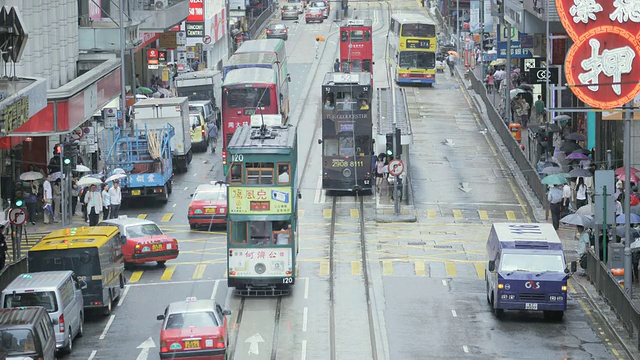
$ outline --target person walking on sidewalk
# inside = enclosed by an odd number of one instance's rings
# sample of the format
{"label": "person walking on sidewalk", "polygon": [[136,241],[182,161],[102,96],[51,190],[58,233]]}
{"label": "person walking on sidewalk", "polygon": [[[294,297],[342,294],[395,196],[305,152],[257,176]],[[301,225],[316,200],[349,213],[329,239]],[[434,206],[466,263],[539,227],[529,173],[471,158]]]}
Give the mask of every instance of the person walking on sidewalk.
{"label": "person walking on sidewalk", "polygon": [[101,192],[98,190],[97,185],[93,184],[89,187],[89,190],[85,196],[85,202],[87,205],[87,209],[89,220],[89,226],[95,226],[98,224],[100,215],[103,209],[102,196]]}
{"label": "person walking on sidewalk", "polygon": [[103,220],[105,220],[109,219],[111,201],[110,203],[109,186],[108,184],[104,184],[103,187],[101,194],[102,195],[103,207]]}
{"label": "person walking on sidewalk", "polygon": [[119,215],[119,211],[121,204],[121,189],[119,185],[119,181],[115,180],[111,189],[109,189],[108,193],[110,196],[110,219],[117,219]]}
{"label": "person walking on sidewalk", "polygon": [[215,122],[211,122],[208,126],[208,138],[211,150],[211,153],[215,153],[216,145],[217,147],[217,142],[218,130],[216,125]]}
{"label": "person walking on sidewalk", "polygon": [[49,175],[43,184],[43,196],[44,208],[48,205],[49,209],[44,209],[44,223],[49,224],[53,220],[52,218],[53,206],[52,208],[53,196],[53,192],[51,182],[51,176]]}
{"label": "person walking on sidewalk", "polygon": [[545,105],[541,98],[541,95],[538,95],[537,100],[534,104],[535,110],[535,119],[537,124],[541,124],[544,122],[545,106]]}
{"label": "person walking on sidewalk", "polygon": [[77,184],[76,181],[77,181],[75,177],[72,178],[71,193],[71,204],[72,214],[71,212],[72,217],[76,216],[76,212],[79,195],[79,192],[80,188]]}
{"label": "person walking on sidewalk", "polygon": [[496,91],[500,92],[500,88],[501,82],[505,79],[506,75],[506,72],[501,68],[495,72],[494,75],[495,85]]}
{"label": "person walking on sidewalk", "polygon": [[30,181],[30,188],[26,190],[25,202],[27,211],[27,218],[30,223],[35,226],[35,221],[38,199],[38,192],[37,185],[34,181]]}
{"label": "person walking on sidewalk", "polygon": [[562,205],[561,214],[564,216],[569,214],[569,211],[572,194],[571,188],[568,183],[563,184],[562,195]]}
{"label": "person walking on sidewalk", "polygon": [[450,70],[450,75],[453,76],[454,76],[454,70],[456,58],[455,57],[453,54],[449,54],[449,56],[447,59],[447,64]]}
{"label": "person walking on sidewalk", "polygon": [[584,182],[584,178],[580,176],[577,180],[577,184],[575,189],[576,193],[576,210],[585,205],[587,205],[588,202],[587,197],[587,187]]}
{"label": "person walking on sidewalk", "polygon": [[334,63],[334,72],[340,72],[340,63],[339,59],[336,59]]}
{"label": "person walking on sidewalk", "polygon": [[548,192],[547,198],[550,205],[550,209],[552,217],[552,221],[554,229],[557,230],[559,229],[559,224],[562,202],[562,191],[558,185],[551,188]]}
{"label": "person walking on sidewalk", "polygon": [[62,180],[58,179],[53,183],[52,191],[53,190],[54,220],[55,224],[56,223],[60,222],[62,217],[61,190],[61,181]]}
{"label": "person walking on sidewalk", "polygon": [[494,76],[492,73],[488,73],[485,80],[486,82],[486,86],[487,92],[488,94],[492,94],[495,80],[494,81]]}

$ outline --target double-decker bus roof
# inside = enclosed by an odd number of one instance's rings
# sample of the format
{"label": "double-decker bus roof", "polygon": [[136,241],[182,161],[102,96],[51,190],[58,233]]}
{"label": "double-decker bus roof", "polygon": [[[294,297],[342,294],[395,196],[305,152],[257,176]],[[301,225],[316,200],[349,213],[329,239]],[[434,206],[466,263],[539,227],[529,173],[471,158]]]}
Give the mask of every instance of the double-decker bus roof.
{"label": "double-decker bus roof", "polygon": [[234,54],[227,62],[224,66],[231,66],[247,64],[274,64],[277,60],[275,53],[266,53],[244,53]]}
{"label": "double-decker bus roof", "polygon": [[293,151],[295,146],[296,130],[295,126],[286,125],[280,126],[266,127],[266,132],[261,137],[261,127],[256,127],[244,126],[237,128],[233,137],[227,147],[227,151],[234,152],[242,150],[243,153],[250,153],[263,154],[265,149],[272,149],[278,153],[282,153],[281,149]]}
{"label": "double-decker bus roof", "polygon": [[280,39],[263,39],[259,40],[251,40],[243,42],[241,46],[236,50],[235,54],[246,53],[271,52],[278,52],[284,48],[284,41]]}
{"label": "double-decker bus roof", "polygon": [[419,14],[409,13],[397,13],[392,15],[392,19],[397,20],[400,24],[417,23],[435,25],[437,24],[434,21],[424,16]]}
{"label": "double-decker bus roof", "polygon": [[32,247],[29,251],[64,250],[69,249],[101,247],[111,239],[120,229],[116,226],[101,226],[87,227],[83,227],[59,229],[54,231],[47,235],[37,244]]}
{"label": "double-decker bus roof", "polygon": [[372,26],[372,20],[370,19],[349,19],[340,26],[344,27],[348,27],[367,26]]}
{"label": "double-decker bus roof", "polygon": [[239,68],[229,71],[227,74],[224,81],[223,86],[258,83],[269,84],[276,84],[277,82],[276,72],[272,69],[266,68]]}
{"label": "double-decker bus roof", "polygon": [[351,85],[364,86],[371,86],[371,74],[367,72],[356,72],[350,73],[334,72],[330,72],[325,75],[323,82],[323,86],[338,86],[343,85],[347,86]]}

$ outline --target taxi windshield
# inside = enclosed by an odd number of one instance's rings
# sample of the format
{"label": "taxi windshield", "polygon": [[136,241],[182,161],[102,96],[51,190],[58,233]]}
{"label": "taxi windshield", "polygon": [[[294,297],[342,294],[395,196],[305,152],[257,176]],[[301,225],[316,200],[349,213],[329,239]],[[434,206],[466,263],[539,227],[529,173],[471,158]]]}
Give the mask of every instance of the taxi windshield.
{"label": "taxi windshield", "polygon": [[5,295],[3,308],[11,308],[33,306],[41,306],[49,313],[58,311],[55,293],[52,291],[41,291],[43,292],[14,293]]}
{"label": "taxi windshield", "polygon": [[132,238],[148,236],[155,235],[163,235],[162,231],[161,231],[157,225],[153,224],[143,224],[139,225],[133,225],[126,228],[127,237]]}
{"label": "taxi windshield", "polygon": [[191,327],[199,328],[214,327],[218,327],[219,324],[213,312],[188,312],[184,313],[180,313],[170,314],[166,322],[165,327],[166,330],[177,329],[187,329]]}
{"label": "taxi windshield", "polygon": [[194,200],[202,200],[206,201],[217,200],[226,200],[227,198],[227,194],[225,189],[221,188],[218,190],[214,190],[200,191],[195,193],[193,199]]}
{"label": "taxi windshield", "polygon": [[6,329],[1,331],[0,332],[1,348],[8,353],[6,354],[10,356],[21,354],[33,353],[36,352],[33,334],[30,330],[24,329]]}
{"label": "taxi windshield", "polygon": [[562,255],[558,254],[538,254],[504,253],[502,257],[501,266],[501,271],[509,272],[513,271],[536,272],[564,272],[565,267]]}

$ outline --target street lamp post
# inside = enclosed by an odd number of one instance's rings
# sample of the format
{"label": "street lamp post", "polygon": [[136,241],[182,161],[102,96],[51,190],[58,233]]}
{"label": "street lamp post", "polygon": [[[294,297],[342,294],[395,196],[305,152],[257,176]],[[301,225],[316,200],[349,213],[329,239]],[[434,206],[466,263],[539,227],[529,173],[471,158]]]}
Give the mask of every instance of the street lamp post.
{"label": "street lamp post", "polygon": [[124,8],[124,0],[119,0],[119,7],[120,19],[119,23],[120,37],[120,55],[121,89],[120,109],[121,113],[122,121],[122,127],[125,128],[125,120],[126,98],[126,90],[125,83],[126,85],[125,62],[125,57],[126,41],[124,21],[125,17]]}
{"label": "street lamp post", "polygon": [[459,0],[456,0],[456,25],[455,23],[456,31],[455,30],[456,38],[456,50],[459,55],[461,51],[460,46],[460,33],[459,35],[460,28],[459,15],[460,11],[459,6]]}

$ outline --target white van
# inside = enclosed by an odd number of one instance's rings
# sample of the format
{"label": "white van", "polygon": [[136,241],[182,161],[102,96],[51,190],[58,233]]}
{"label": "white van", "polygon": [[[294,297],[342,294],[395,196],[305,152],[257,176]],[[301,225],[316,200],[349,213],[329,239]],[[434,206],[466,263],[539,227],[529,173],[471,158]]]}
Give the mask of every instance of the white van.
{"label": "white van", "polygon": [[14,280],[2,291],[1,308],[12,308],[34,306],[40,306],[45,308],[49,315],[55,331],[56,348],[68,353],[72,352],[72,340],[76,337],[83,337],[83,324],[84,318],[82,289],[86,288],[86,284],[82,280],[78,280],[72,271],[47,271],[49,272],[26,273],[20,275]]}

